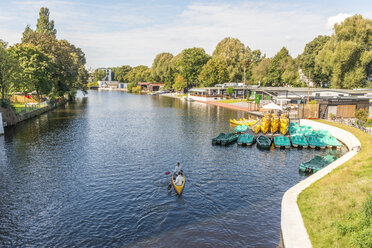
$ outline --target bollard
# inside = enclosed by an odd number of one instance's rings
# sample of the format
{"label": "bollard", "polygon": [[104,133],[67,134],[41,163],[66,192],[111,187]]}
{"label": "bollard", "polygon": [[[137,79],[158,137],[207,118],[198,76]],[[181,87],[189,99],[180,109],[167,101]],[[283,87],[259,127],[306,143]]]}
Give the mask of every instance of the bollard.
{"label": "bollard", "polygon": [[0,111],[0,135],[3,135],[4,133],[3,122],[2,118],[2,114]]}

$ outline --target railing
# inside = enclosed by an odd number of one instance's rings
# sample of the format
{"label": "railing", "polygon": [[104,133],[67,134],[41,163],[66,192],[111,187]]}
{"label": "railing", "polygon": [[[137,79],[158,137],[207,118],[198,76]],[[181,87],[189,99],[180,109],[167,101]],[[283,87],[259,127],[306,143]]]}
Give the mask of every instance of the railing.
{"label": "railing", "polygon": [[365,122],[357,119],[349,118],[337,118],[332,121],[343,124],[345,124],[351,127],[357,128],[366,133],[371,134],[372,134],[372,124],[368,123]]}
{"label": "railing", "polygon": [[23,108],[16,108],[16,114],[21,114],[26,113],[32,111],[36,109],[42,108],[48,106],[48,104],[45,100],[44,102],[38,103],[25,103]]}

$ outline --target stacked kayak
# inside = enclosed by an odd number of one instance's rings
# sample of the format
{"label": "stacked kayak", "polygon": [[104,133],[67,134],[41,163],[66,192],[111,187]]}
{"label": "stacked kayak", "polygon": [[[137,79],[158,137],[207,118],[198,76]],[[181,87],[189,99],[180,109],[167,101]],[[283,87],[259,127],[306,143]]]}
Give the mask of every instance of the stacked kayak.
{"label": "stacked kayak", "polygon": [[260,132],[261,128],[262,127],[258,124],[254,125],[252,128],[253,132],[257,134],[258,133]]}
{"label": "stacked kayak", "polygon": [[288,132],[289,126],[289,120],[285,115],[284,113],[280,118],[280,133],[284,135]]}
{"label": "stacked kayak", "polygon": [[327,155],[323,157],[318,155],[316,156],[310,160],[300,164],[299,166],[299,170],[303,172],[307,172],[314,173],[325,167],[337,159],[338,158],[331,155]]}
{"label": "stacked kayak", "polygon": [[217,145],[221,144],[221,140],[225,137],[225,133],[220,133],[218,136],[212,139],[212,145]]}
{"label": "stacked kayak", "polygon": [[274,146],[277,148],[290,148],[291,145],[290,140],[288,137],[282,135],[274,137]]}
{"label": "stacked kayak", "polygon": [[302,136],[302,129],[301,131],[300,127],[298,123],[290,123],[289,128],[290,134],[292,135],[297,134],[301,134]]}
{"label": "stacked kayak", "polygon": [[317,130],[316,133],[318,136],[318,137],[322,138],[326,136],[331,136],[331,133],[330,135],[329,131],[324,130],[320,129],[321,130]]}
{"label": "stacked kayak", "polygon": [[276,116],[274,115],[271,119],[270,133],[271,132],[273,134],[277,132],[279,128],[279,120],[278,116]]}
{"label": "stacked kayak", "polygon": [[241,134],[238,139],[237,141],[238,145],[247,145],[249,146],[253,144],[254,142],[254,136],[248,133],[244,133],[246,134]]}
{"label": "stacked kayak", "polygon": [[237,141],[238,137],[238,135],[236,134],[230,133],[230,132],[226,134],[225,137],[221,138],[220,140],[220,144],[225,146],[236,141]]}
{"label": "stacked kayak", "polygon": [[308,143],[305,137],[306,136],[304,136],[300,134],[296,134],[292,135],[291,133],[291,138],[292,144],[294,147],[298,147],[301,148],[301,147],[306,149],[308,147]]}
{"label": "stacked kayak", "polygon": [[248,130],[248,126],[244,125],[238,125],[234,130],[234,132],[239,133],[246,132]]}
{"label": "stacked kayak", "polygon": [[262,133],[266,134],[268,132],[270,124],[270,118],[268,116],[264,116],[262,119],[261,124],[261,129]]}
{"label": "stacked kayak", "polygon": [[271,140],[267,137],[263,135],[259,135],[261,136],[258,136],[256,140],[257,144],[257,147],[263,149],[270,149],[271,144]]}

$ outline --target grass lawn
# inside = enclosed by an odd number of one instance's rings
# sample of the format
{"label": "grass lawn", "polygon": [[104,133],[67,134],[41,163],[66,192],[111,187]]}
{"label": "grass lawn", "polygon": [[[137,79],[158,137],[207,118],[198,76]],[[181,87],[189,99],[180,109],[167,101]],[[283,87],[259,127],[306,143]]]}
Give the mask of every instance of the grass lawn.
{"label": "grass lawn", "polygon": [[224,100],[220,100],[215,102],[229,103],[242,102],[248,102],[244,99],[228,99]]}
{"label": "grass lawn", "polygon": [[362,229],[364,218],[362,213],[368,194],[372,194],[372,135],[367,134],[355,128],[342,124],[319,120],[321,122],[341,128],[353,134],[360,140],[362,148],[358,154],[344,164],[335,169],[329,174],[313,184],[302,192],[299,196],[297,202],[313,247],[364,247],[357,241],[361,239],[370,245],[372,230],[372,220],[370,216],[369,229]]}
{"label": "grass lawn", "polygon": [[26,108],[24,103],[11,103],[11,104],[15,110],[15,113],[18,114],[23,113],[34,110],[36,108],[39,108],[39,106],[35,106],[34,108],[30,107],[28,107]]}

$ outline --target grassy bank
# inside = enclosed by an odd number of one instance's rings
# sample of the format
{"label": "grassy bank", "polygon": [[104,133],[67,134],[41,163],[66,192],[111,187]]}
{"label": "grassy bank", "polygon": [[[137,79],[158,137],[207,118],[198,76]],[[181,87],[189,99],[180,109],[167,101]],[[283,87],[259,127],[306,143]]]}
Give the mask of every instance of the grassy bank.
{"label": "grassy bank", "polygon": [[327,124],[341,128],[355,135],[360,141],[362,146],[362,150],[350,160],[337,168],[329,174],[313,184],[302,192],[299,196],[297,201],[308,233],[310,237],[313,247],[364,247],[363,243],[371,244],[372,224],[371,216],[367,216],[369,224],[366,227],[366,217],[364,213],[366,208],[367,196],[372,193],[372,136],[365,133],[355,128],[350,127],[346,125],[324,121],[319,121]]}

